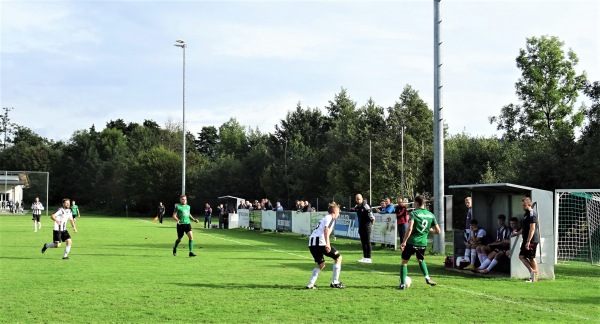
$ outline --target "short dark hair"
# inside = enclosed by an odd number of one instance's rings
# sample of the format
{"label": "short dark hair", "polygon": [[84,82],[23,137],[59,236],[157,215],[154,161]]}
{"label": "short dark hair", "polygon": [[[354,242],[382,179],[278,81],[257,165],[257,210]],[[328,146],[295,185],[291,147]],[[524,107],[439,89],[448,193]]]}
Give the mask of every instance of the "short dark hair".
{"label": "short dark hair", "polygon": [[67,201],[71,202],[70,201],[70,199],[68,198],[63,198],[62,200],[62,204],[63,204]]}
{"label": "short dark hair", "polygon": [[425,201],[424,197],[421,195],[417,195],[414,200],[414,202],[418,204],[419,206],[423,206]]}
{"label": "short dark hair", "polygon": [[511,216],[510,221],[518,223],[519,221],[520,220],[516,217],[512,217]]}
{"label": "short dark hair", "polygon": [[478,225],[478,221],[476,219],[472,219],[470,222],[471,225]]}
{"label": "short dark hair", "polygon": [[498,217],[498,219],[506,220],[506,216],[504,214],[500,214]]}

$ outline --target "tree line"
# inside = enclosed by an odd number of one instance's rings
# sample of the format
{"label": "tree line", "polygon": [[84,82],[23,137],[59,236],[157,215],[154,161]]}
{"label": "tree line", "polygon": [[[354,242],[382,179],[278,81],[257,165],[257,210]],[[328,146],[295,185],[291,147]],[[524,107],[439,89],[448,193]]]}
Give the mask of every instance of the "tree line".
{"label": "tree line", "polygon": [[[343,87],[323,109],[298,104],[276,125],[273,134],[242,126],[235,117],[219,126],[204,126],[198,134],[186,133],[186,189],[192,203],[199,210],[204,202],[215,203],[218,196],[229,195],[250,199],[268,197],[273,201],[280,200],[289,208],[295,199],[326,202],[334,199],[343,203],[359,192],[369,196],[369,158],[372,153],[372,202],[384,197],[412,196],[416,193],[431,192],[433,185],[433,112],[412,86],[406,84],[394,106],[381,107],[372,98],[362,105],[357,104]],[[600,181],[600,153],[597,146],[600,141],[600,82],[589,82],[585,73],[576,73],[577,55],[556,37],[542,36],[527,39],[516,60],[521,76],[515,84],[518,102],[505,105],[490,121],[502,132],[501,136],[477,137],[464,133],[447,136],[445,142],[445,185],[507,182],[549,190],[560,188],[594,188]],[[126,203],[130,211],[144,214],[153,213],[159,200],[168,205],[176,200],[181,188],[182,124],[168,122],[162,127],[152,120],[145,120],[141,123],[110,120],[102,130],[94,126],[74,132],[69,141],[54,141],[40,136],[27,127],[10,123],[9,108],[5,108],[0,123],[0,134],[6,138],[0,157],[1,170],[50,171],[50,201],[57,201],[64,196],[75,197],[79,204],[107,211],[121,211]],[[576,106],[579,96],[586,96],[592,104]],[[32,187],[26,195],[36,195]]]}

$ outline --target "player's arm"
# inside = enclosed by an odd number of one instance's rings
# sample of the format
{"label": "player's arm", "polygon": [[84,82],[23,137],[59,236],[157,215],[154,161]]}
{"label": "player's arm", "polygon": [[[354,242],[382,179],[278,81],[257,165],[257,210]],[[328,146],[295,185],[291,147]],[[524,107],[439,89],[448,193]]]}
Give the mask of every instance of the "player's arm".
{"label": "player's arm", "polygon": [[51,213],[50,217],[54,222],[58,222],[56,213],[52,214]]}
{"label": "player's arm", "polygon": [[328,226],[325,226],[324,232],[325,242],[326,243],[325,248],[326,246],[326,251],[329,252],[331,251],[331,248],[329,236],[330,230]]}
{"label": "player's arm", "polygon": [[435,234],[440,234],[441,232],[440,228],[438,224],[435,224],[435,226],[431,227],[430,230],[431,231]]}
{"label": "player's arm", "polygon": [[77,233],[77,228],[76,230],[75,222],[73,218],[70,218],[71,227],[73,228],[74,233]]}
{"label": "player's arm", "polygon": [[199,220],[195,218],[190,214],[190,219],[196,223],[200,222],[199,221]]}
{"label": "player's arm", "polygon": [[177,209],[175,209],[172,215],[172,217],[178,224],[179,222],[179,220],[177,216]]}

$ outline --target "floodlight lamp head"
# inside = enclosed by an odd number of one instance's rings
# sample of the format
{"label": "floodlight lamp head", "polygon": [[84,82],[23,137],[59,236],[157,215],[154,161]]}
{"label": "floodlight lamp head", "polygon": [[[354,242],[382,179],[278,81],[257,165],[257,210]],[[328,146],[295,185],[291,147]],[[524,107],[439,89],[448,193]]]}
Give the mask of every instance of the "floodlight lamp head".
{"label": "floodlight lamp head", "polygon": [[179,39],[175,41],[178,43],[183,44],[186,42],[183,40]]}

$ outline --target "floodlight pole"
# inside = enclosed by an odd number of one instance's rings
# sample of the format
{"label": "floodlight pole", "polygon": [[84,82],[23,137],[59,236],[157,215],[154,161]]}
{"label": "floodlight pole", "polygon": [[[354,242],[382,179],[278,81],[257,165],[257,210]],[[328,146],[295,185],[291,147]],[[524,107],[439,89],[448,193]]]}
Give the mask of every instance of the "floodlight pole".
{"label": "floodlight pole", "polygon": [[438,254],[445,254],[445,227],[444,220],[445,218],[444,201],[444,126],[442,98],[442,92],[441,69],[442,64],[440,51],[442,42],[440,38],[440,27],[441,23],[440,10],[440,4],[441,0],[434,0],[434,96],[434,190],[434,212],[441,230],[440,234],[434,237],[434,252]]}
{"label": "floodlight pole", "polygon": [[173,45],[183,49],[183,96],[182,108],[183,106],[183,117],[182,128],[183,136],[182,143],[183,141],[182,148],[182,186],[181,195],[185,195],[186,191],[185,190],[186,168],[186,137],[185,114],[185,53],[186,45],[185,41],[181,40],[176,40],[176,44]]}

